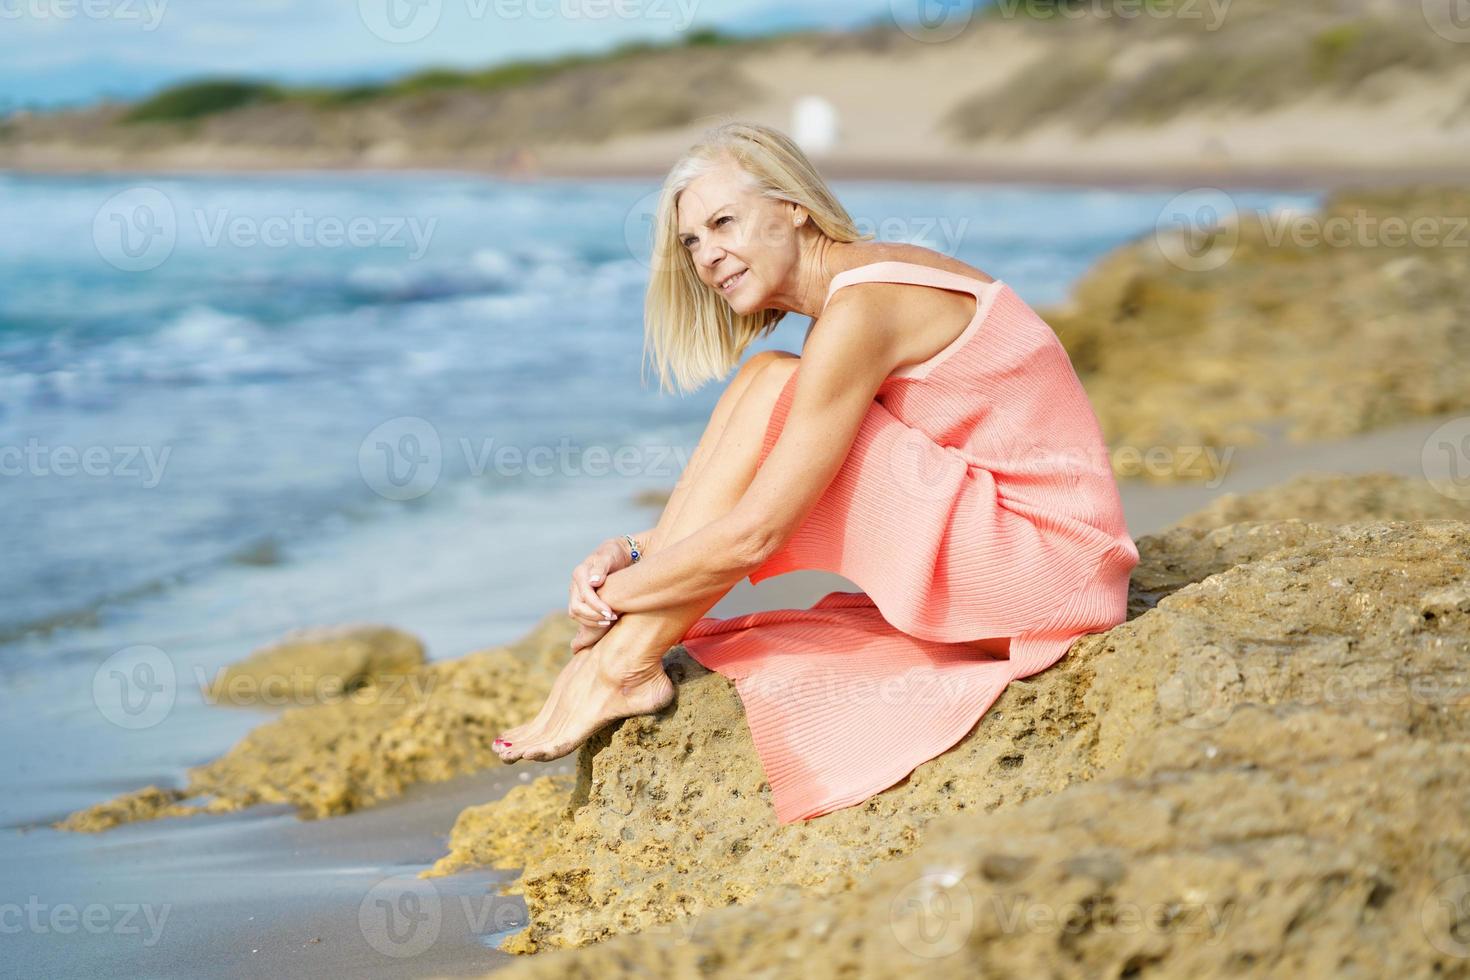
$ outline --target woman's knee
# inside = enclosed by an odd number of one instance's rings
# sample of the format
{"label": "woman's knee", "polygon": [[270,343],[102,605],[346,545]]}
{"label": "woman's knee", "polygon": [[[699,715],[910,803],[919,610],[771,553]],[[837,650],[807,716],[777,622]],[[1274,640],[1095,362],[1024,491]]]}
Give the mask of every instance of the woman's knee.
{"label": "woman's knee", "polygon": [[[722,394],[722,401],[728,406],[723,411],[728,412],[741,400],[754,382],[769,369],[775,367],[778,371],[783,362],[799,361],[799,356],[787,351],[774,350],[759,352],[744,360]],[[720,414],[722,409],[716,408],[716,415]]]}
{"label": "woman's knee", "polygon": [[792,374],[796,371],[800,361],[800,356],[784,351],[762,352],[773,356],[764,360],[758,373],[753,376],[737,407],[737,411],[748,412],[764,418],[769,416]]}
{"label": "woman's knee", "polygon": [[758,352],[745,360],[739,369],[736,378],[747,383],[771,367],[794,359],[799,360],[798,355],[784,350],[770,350]]}

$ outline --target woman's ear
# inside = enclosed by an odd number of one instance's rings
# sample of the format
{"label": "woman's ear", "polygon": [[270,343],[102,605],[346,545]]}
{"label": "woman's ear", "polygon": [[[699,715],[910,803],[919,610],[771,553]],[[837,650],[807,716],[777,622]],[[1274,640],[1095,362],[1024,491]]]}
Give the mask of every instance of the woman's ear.
{"label": "woman's ear", "polygon": [[792,213],[791,215],[793,226],[798,228],[804,225],[808,220],[810,213],[805,207],[799,204],[791,203]]}

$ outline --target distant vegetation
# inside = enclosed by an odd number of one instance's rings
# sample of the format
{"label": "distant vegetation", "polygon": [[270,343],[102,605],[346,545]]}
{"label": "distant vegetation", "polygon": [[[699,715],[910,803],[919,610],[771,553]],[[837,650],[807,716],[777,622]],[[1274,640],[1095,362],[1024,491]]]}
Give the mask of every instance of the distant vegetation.
{"label": "distant vegetation", "polygon": [[283,102],[303,103],[321,108],[332,108],[379,100],[453,90],[487,92],[531,84],[579,67],[607,65],[646,54],[750,42],[709,29],[690,31],[675,43],[630,42],[601,54],[574,54],[554,58],[517,60],[478,70],[428,69],[390,82],[336,87],[289,87],[238,79],[206,79],[170,86],[132,108],[123,118],[125,122],[186,122],[259,104]]}
{"label": "distant vegetation", "polygon": [[[1125,50],[1110,36],[1098,33],[1062,63],[1047,57],[1020,71],[997,89],[978,92],[955,106],[945,122],[960,138],[1010,138],[1042,123],[1065,119],[1083,133],[1093,133],[1118,122],[1159,123],[1184,112],[1207,108],[1237,108],[1255,112],[1290,104],[1317,90],[1329,90],[1338,95],[1372,97],[1366,82],[1393,69],[1428,75],[1463,64],[1464,50],[1412,21],[1363,18],[1303,32],[1295,24],[1254,16],[1216,31],[1196,30],[1189,48],[1165,55],[1142,71],[1113,72]],[[1057,6],[1035,0],[1031,7]]]}
{"label": "distant vegetation", "polygon": [[124,118],[128,122],[185,121],[258,103],[280,101],[286,96],[280,88],[268,84],[232,79],[210,79],[171,87],[136,105]]}

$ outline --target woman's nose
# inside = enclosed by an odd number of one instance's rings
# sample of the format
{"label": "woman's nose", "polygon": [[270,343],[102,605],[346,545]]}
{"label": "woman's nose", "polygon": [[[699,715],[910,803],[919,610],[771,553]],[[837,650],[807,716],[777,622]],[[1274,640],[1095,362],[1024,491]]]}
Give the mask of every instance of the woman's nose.
{"label": "woman's nose", "polygon": [[724,252],[723,248],[712,243],[701,243],[698,250],[697,260],[701,266],[712,268],[723,258]]}

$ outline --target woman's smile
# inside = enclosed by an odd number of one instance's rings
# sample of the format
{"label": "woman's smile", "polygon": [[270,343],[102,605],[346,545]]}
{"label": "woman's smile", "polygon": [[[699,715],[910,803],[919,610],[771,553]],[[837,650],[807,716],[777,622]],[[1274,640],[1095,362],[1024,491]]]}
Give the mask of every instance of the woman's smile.
{"label": "woman's smile", "polygon": [[741,271],[720,281],[717,286],[721,291],[728,294],[742,282],[745,274],[749,270],[741,270]]}

